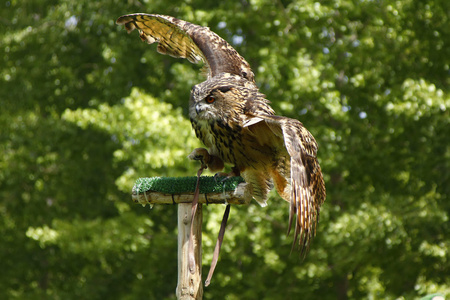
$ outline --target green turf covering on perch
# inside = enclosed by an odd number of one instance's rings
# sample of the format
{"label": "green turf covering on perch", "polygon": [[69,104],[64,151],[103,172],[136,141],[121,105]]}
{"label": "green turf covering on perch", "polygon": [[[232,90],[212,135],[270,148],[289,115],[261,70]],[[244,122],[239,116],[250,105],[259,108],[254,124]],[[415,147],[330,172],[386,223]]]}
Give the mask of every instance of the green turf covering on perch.
{"label": "green turf covering on perch", "polygon": [[[140,178],[136,181],[132,191],[132,197],[135,202],[143,204],[151,204],[158,203],[167,204],[192,202],[193,195],[198,177],[149,177],[147,178]],[[201,176],[199,183],[200,195],[206,195],[200,198],[200,203],[226,203],[245,204],[251,201],[251,195],[250,186],[244,181],[242,177],[232,177],[228,178],[222,177],[214,178],[214,176]]]}
{"label": "green turf covering on perch", "polygon": [[[148,191],[160,192],[167,194],[178,194],[194,192],[196,184],[197,177],[151,177],[149,178],[139,178],[136,182],[133,188],[133,193],[142,193]],[[242,177],[231,177],[227,179],[223,177],[214,178],[213,176],[202,176],[199,183],[200,187],[200,194],[209,193],[216,193],[235,190],[239,183],[245,182]]]}

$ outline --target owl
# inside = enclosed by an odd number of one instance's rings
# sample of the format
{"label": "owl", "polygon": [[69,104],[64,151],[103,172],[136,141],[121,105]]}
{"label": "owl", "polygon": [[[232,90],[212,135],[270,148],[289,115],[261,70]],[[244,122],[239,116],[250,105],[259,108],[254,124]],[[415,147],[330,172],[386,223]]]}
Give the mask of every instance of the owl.
{"label": "owl", "polygon": [[289,203],[289,212],[288,235],[294,223],[294,244],[298,241],[301,251],[306,253],[315,234],[320,208],[326,197],[324,181],[317,157],[317,144],[313,136],[298,120],[276,115],[265,95],[260,92],[255,82],[254,75],[247,61],[223,39],[206,27],[199,26],[170,16],[143,14],[130,14],[119,18],[116,23],[124,25],[128,32],[137,29],[142,40],[150,44],[158,43],[157,52],[175,57],[188,59],[192,63],[204,62],[207,80],[194,86],[191,91],[189,106],[189,117],[196,135],[207,148],[197,148],[188,157],[197,160],[213,172],[221,172],[226,163],[233,166],[227,176],[242,176],[251,187],[253,197],[262,207],[267,205],[268,192],[275,187],[279,195]]}

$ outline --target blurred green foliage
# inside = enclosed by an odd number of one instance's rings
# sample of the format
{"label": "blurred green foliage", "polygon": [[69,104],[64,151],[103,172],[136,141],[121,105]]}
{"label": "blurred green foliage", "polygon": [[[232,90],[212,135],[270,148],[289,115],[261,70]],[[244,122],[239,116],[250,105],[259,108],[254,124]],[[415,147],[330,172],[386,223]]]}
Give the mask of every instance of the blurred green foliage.
{"label": "blurred green foliage", "polygon": [[[122,14],[140,12],[167,14],[210,28],[229,41],[251,63],[260,86],[278,113],[301,120],[315,136],[319,144],[319,156],[326,180],[327,198],[322,210],[318,233],[306,260],[290,252],[292,237],[286,237],[288,206],[274,192],[268,206],[233,207],[218,266],[211,285],[205,290],[204,299],[416,299],[436,292],[450,297],[450,90],[450,4],[447,0],[405,1],[300,0],[186,1],[128,1],[4,0],[0,5],[0,233],[0,299],[174,299],[176,282],[176,207],[156,205],[151,211],[131,202],[130,194],[134,179],[149,176],[193,176],[198,166],[185,158],[198,143],[186,118],[190,87],[203,80],[196,65],[155,53],[155,47],[140,42],[136,32],[129,35],[114,22]],[[204,212],[204,274],[208,269],[224,206],[209,206]]]}

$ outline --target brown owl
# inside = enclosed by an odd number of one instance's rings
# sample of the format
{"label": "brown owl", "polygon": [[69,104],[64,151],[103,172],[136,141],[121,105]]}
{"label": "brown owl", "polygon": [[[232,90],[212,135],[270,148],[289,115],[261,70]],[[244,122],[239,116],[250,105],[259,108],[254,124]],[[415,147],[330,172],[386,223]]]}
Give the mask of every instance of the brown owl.
{"label": "brown owl", "polygon": [[242,176],[247,183],[251,184],[254,198],[261,206],[267,206],[267,194],[274,186],[281,197],[290,203],[288,234],[294,219],[294,244],[298,238],[302,252],[308,250],[316,228],[320,208],[326,197],[324,181],[317,158],[317,144],[314,138],[300,121],[282,116],[276,116],[268,101],[256,86],[253,73],[248,63],[228,43],[206,27],[200,26],[168,16],[143,14],[132,14],[119,17],[116,24],[123,24],[129,33],[137,27],[141,39],[150,44],[158,42],[158,52],[176,57],[187,58],[191,63],[205,62],[207,80],[192,87],[189,105],[189,116],[196,135],[208,149],[197,148],[188,156],[192,159],[199,160],[213,172],[221,171],[226,163],[234,166],[228,176]]}

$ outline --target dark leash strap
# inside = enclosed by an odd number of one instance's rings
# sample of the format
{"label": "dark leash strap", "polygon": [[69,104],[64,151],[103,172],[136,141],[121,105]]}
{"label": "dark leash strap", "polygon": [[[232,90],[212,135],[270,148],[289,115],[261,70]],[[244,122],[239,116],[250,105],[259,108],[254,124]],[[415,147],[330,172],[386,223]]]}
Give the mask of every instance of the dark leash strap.
{"label": "dark leash strap", "polygon": [[207,278],[205,282],[205,287],[207,287],[210,283],[213,274],[217,263],[220,250],[223,240],[226,226],[229,215],[230,210],[230,206],[231,205],[227,204],[223,217],[221,224],[217,241],[215,247],[214,251],[211,265]]}

